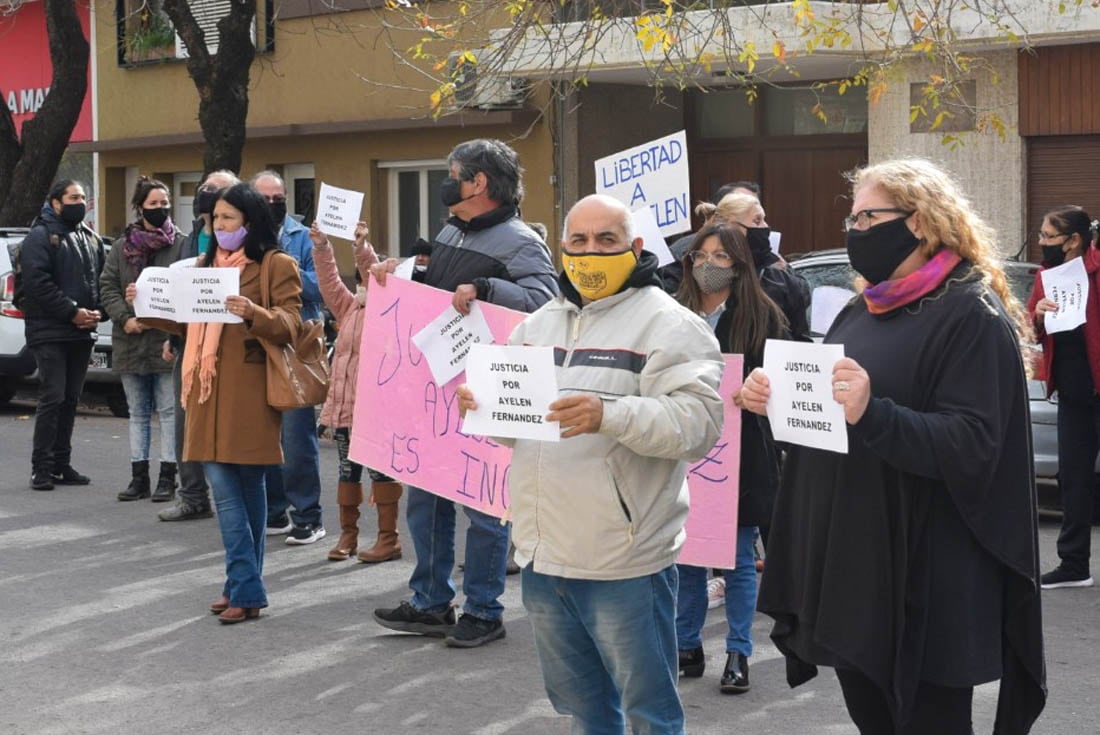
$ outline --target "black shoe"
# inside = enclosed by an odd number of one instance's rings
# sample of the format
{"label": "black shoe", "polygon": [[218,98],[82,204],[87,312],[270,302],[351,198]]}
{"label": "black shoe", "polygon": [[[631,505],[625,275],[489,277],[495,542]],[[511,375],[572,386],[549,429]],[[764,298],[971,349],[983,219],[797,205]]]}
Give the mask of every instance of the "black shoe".
{"label": "black shoe", "polygon": [[134,501],[150,497],[151,493],[151,482],[149,474],[149,462],[146,460],[142,461],[131,462],[132,468],[132,479],[126,489],[117,495],[118,501]]}
{"label": "black shoe", "polygon": [[722,693],[737,694],[748,692],[750,688],[749,675],[749,667],[747,657],[739,653],[729,653],[727,659],[721,680],[720,689]]}
{"label": "black shoe", "polygon": [[156,516],[162,521],[181,521],[210,518],[214,515],[209,505],[194,506],[181,500],[172,506],[159,512]]}
{"label": "black shoe", "polygon": [[175,462],[162,462],[160,466],[160,470],[157,484],[152,493],[151,502],[170,502],[174,497],[177,486],[176,479],[177,467]]}
{"label": "black shoe", "polygon": [[322,525],[318,524],[315,525],[309,524],[302,526],[294,526],[285,540],[285,543],[289,545],[304,545],[311,544],[325,537],[326,532]]}
{"label": "black shoe", "polygon": [[265,535],[269,536],[280,535],[285,535],[292,531],[294,527],[286,513],[284,513],[277,517],[268,519],[265,530]]}
{"label": "black shoe", "polygon": [[705,670],[705,657],[703,647],[696,647],[698,648],[687,650],[680,650],[678,653],[679,667],[680,675],[686,678],[697,678],[702,676]]}
{"label": "black shoe", "polygon": [[373,614],[374,620],[384,627],[401,632],[414,633],[432,637],[444,637],[450,634],[455,625],[455,613],[453,608],[448,608],[444,613],[430,613],[421,611],[415,608],[408,602],[402,602],[397,608],[389,609],[376,609]]}
{"label": "black shoe", "polygon": [[89,485],[92,480],[88,477],[77,472],[71,465],[67,465],[60,470],[51,473],[52,480],[55,485]]}
{"label": "black shoe", "polygon": [[53,490],[55,486],[51,474],[51,473],[40,471],[32,473],[30,484],[31,490],[44,491],[48,491]]}
{"label": "black shoe", "polygon": [[450,634],[445,637],[444,644],[450,647],[467,648],[478,647],[494,640],[504,638],[506,631],[501,620],[487,620],[463,613]]}
{"label": "black shoe", "polygon": [[1091,587],[1094,583],[1093,578],[1087,573],[1082,574],[1068,570],[1063,564],[1051,571],[1041,575],[1041,589],[1052,589],[1076,587]]}

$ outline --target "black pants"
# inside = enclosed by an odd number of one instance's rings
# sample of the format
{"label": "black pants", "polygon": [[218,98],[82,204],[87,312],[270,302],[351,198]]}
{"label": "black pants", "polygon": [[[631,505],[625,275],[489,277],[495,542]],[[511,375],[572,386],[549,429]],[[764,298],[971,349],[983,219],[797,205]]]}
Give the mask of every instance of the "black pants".
{"label": "black pants", "polygon": [[29,347],[36,361],[41,382],[35,418],[32,457],[32,472],[59,471],[71,464],[72,447],[71,442],[77,406],[82,390],[94,342],[88,340],[49,342]]}
{"label": "black pants", "polygon": [[1100,443],[1100,402],[1095,398],[1077,400],[1060,398],[1058,406],[1057,425],[1059,472],[1058,476],[1063,510],[1063,521],[1057,544],[1057,551],[1063,565],[1067,570],[1084,575],[1089,575],[1091,524],[1093,511],[1095,475],[1095,464]]}
{"label": "black pants", "polygon": [[363,466],[349,459],[350,441],[350,428],[336,428],[333,433],[338,448],[339,468],[339,481],[357,483],[361,481]]}
{"label": "black pants", "polygon": [[180,487],[176,493],[180,501],[194,507],[206,508],[210,507],[209,492],[202,464],[198,462],[185,462],[183,452],[186,422],[186,413],[181,401],[182,345],[173,368],[173,384],[176,401],[176,409],[174,414],[176,453],[179,470]]}
{"label": "black pants", "polygon": [[895,723],[884,694],[870,679],[855,671],[835,669],[849,713],[862,735],[973,735],[972,718],[973,687],[961,688],[947,687],[921,682],[917,691],[912,719],[900,728]]}

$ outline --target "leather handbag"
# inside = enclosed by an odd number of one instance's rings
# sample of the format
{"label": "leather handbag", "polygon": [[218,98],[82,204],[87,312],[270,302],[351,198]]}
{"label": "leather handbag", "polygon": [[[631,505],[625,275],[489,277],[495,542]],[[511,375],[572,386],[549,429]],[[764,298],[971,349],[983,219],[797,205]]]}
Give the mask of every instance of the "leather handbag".
{"label": "leather handbag", "polygon": [[[319,320],[307,320],[302,323],[297,333],[288,344],[277,345],[261,339],[267,358],[266,366],[267,402],[272,408],[281,411],[319,405],[326,400],[330,375],[330,368],[326,354],[323,323]],[[261,299],[263,307],[270,310],[269,263],[274,254],[268,253],[261,263]]]}

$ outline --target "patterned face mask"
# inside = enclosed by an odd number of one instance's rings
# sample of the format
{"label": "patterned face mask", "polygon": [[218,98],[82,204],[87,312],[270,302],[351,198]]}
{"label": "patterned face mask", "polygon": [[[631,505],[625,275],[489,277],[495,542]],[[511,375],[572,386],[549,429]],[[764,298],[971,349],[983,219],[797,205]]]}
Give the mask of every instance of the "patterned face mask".
{"label": "patterned face mask", "polygon": [[723,290],[731,285],[734,279],[734,269],[730,267],[719,267],[708,261],[704,261],[700,264],[693,266],[692,274],[700,289],[705,293],[712,294]]}

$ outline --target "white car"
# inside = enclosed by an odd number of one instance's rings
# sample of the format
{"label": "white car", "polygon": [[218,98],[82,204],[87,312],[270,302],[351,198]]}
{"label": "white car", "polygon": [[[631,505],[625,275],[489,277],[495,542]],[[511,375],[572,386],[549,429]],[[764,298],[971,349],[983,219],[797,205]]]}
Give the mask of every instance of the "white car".
{"label": "white car", "polygon": [[[14,305],[15,278],[12,269],[12,255],[28,232],[28,228],[14,228],[0,227],[0,406],[11,400],[20,386],[37,383],[37,368],[32,355],[25,342],[23,315]],[[119,375],[112,370],[111,321],[106,321],[99,325],[86,379],[86,390],[102,393],[111,412],[117,416],[128,416],[127,406]],[[109,251],[110,245],[105,239],[105,246]]]}

